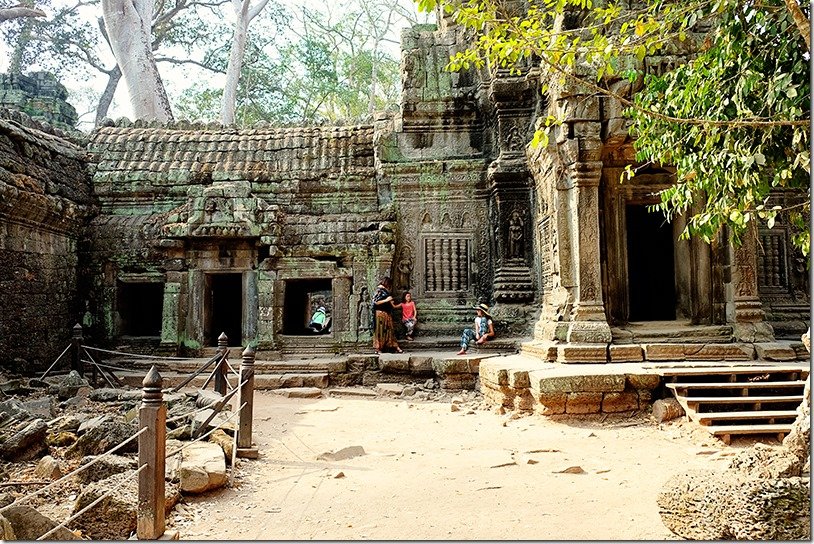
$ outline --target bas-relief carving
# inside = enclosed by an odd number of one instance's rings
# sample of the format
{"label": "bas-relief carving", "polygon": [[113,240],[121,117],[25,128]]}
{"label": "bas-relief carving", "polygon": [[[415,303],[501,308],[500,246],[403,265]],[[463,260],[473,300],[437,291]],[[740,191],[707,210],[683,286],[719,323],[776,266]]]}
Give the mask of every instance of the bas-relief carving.
{"label": "bas-relief carving", "polygon": [[508,222],[508,257],[512,259],[525,259],[525,234],[524,236],[525,223],[519,211],[515,210],[511,215]]}
{"label": "bas-relief carving", "polygon": [[196,186],[189,188],[187,203],[174,210],[174,214],[170,214],[163,228],[164,235],[171,237],[205,237],[236,238],[257,236],[270,233],[277,218],[275,207],[251,194],[251,186],[249,182],[218,182],[204,187]]}

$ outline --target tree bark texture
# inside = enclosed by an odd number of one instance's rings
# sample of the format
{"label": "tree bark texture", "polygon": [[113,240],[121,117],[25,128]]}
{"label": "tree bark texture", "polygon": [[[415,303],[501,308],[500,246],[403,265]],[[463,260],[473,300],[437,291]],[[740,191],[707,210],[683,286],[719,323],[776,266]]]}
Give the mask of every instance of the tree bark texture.
{"label": "tree bark texture", "polygon": [[653,403],[652,412],[655,419],[659,423],[671,420],[681,416],[685,413],[683,408],[677,400],[673,398],[668,398],[664,399],[659,399]]}
{"label": "tree bark texture", "polygon": [[785,4],[791,15],[800,33],[805,41],[807,49],[810,53],[811,48],[810,45],[810,23],[808,19],[802,11],[797,1],[798,0],[785,0]]}
{"label": "tree bark texture", "polygon": [[19,18],[30,17],[44,17],[47,15],[42,10],[34,8],[30,8],[22,6],[16,6],[14,7],[0,9],[0,22]]}
{"label": "tree bark texture", "polygon": [[151,33],[152,3],[148,0],[102,0],[103,16],[112,48],[129,93],[134,115],[137,119],[168,121],[173,119],[168,97],[154,59],[151,46]]}
{"label": "tree bark texture", "polygon": [[122,75],[121,69],[117,64],[108,74],[108,80],[105,89],[100,97],[96,112],[95,122],[95,126],[100,126],[102,121],[107,117],[109,109],[114,97],[117,88]]}

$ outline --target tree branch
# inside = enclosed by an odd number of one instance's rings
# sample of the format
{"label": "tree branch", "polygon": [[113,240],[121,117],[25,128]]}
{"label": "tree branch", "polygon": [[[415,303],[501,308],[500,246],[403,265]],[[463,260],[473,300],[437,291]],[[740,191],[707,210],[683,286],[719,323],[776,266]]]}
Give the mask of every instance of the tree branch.
{"label": "tree branch", "polygon": [[22,6],[16,6],[9,8],[4,8],[0,9],[0,22],[2,22],[19,18],[34,17],[46,17],[46,13],[39,9],[35,8],[30,8]]}
{"label": "tree branch", "polygon": [[179,65],[188,64],[192,64],[210,71],[214,73],[222,74],[225,73],[223,70],[216,69],[201,62],[190,59],[178,59],[170,57],[155,57],[155,62],[162,62]]}
{"label": "tree branch", "polygon": [[807,50],[811,52],[810,39],[810,23],[802,11],[796,0],[785,0],[785,4],[806,44]]}

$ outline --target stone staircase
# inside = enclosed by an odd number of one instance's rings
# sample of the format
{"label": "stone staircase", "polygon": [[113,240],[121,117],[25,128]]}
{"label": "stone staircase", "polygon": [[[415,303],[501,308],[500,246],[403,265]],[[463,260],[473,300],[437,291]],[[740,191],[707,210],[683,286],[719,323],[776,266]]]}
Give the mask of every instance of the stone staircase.
{"label": "stone staircase", "polygon": [[771,363],[763,361],[753,365],[706,365],[695,367],[670,366],[666,365],[653,368],[664,378],[665,388],[672,393],[684,409],[687,417],[728,444],[733,436],[746,435],[774,435],[780,440],[790,431],[797,414],[796,410],[803,400],[803,393],[809,370],[808,363]]}

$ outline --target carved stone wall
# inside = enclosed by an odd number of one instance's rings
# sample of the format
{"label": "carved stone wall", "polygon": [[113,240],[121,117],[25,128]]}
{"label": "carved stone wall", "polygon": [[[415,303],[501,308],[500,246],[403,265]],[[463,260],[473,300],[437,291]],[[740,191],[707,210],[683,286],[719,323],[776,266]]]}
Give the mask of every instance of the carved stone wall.
{"label": "carved stone wall", "polygon": [[18,370],[47,366],[68,344],[71,328],[81,316],[82,308],[78,293],[78,252],[86,218],[92,210],[88,180],[85,172],[84,153],[78,142],[68,140],[62,132],[58,133],[20,113],[0,109],[0,257],[3,261],[0,272],[0,366]]}

